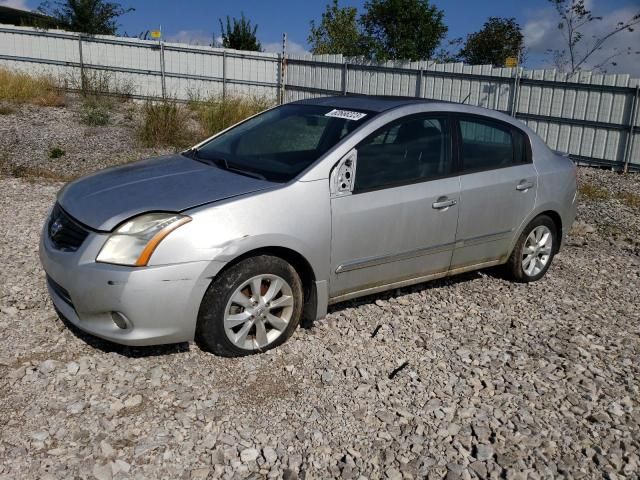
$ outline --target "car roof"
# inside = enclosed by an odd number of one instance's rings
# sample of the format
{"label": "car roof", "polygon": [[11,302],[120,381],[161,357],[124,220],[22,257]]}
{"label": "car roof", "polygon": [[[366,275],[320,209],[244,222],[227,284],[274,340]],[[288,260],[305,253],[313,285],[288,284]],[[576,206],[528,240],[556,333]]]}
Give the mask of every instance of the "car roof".
{"label": "car roof", "polygon": [[456,102],[409,97],[391,96],[380,96],[353,94],[348,94],[343,96],[320,97],[290,102],[294,104],[317,105],[334,108],[367,111],[379,113],[398,108],[414,105],[430,105],[429,110],[439,110],[477,115],[506,122],[524,131],[531,136],[536,134],[526,124],[515,118],[500,111]]}
{"label": "car roof", "polygon": [[439,101],[426,99],[406,97],[361,95],[348,94],[343,96],[337,96],[313,98],[291,102],[294,104],[317,105],[343,109],[364,110],[376,112],[381,112],[406,105],[417,104],[421,104],[450,103]]}

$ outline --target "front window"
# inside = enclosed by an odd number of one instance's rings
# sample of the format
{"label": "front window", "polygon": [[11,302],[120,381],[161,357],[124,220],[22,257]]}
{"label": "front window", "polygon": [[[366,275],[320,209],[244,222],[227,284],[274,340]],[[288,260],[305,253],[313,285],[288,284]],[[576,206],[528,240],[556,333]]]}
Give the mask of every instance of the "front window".
{"label": "front window", "polygon": [[404,118],[380,129],[360,144],[358,150],[355,190],[364,190],[394,186],[421,181],[426,181],[449,175],[453,168],[450,152],[450,139],[448,123],[446,117],[428,114]]}
{"label": "front window", "polygon": [[272,181],[283,182],[289,181],[317,160],[342,139],[372,117],[371,112],[336,109],[324,106],[297,104],[289,104],[265,112],[245,122],[212,140],[199,148],[194,157],[200,161],[211,162],[223,168]]}

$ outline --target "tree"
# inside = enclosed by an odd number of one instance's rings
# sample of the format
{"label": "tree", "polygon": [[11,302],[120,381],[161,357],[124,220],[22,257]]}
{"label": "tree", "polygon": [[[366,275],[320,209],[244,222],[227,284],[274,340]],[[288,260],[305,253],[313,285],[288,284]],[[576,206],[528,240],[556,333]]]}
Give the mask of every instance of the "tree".
{"label": "tree", "polygon": [[360,21],[363,31],[363,42],[366,55],[379,61],[394,59],[418,60],[431,58],[435,50],[445,36],[448,30],[443,21],[444,12],[429,4],[429,0],[368,0],[365,4],[365,13],[361,16]]}
{"label": "tree", "polygon": [[552,55],[556,67],[563,72],[574,73],[581,70],[588,65],[590,60],[595,61],[591,68],[597,69],[603,69],[607,64],[616,65],[615,58],[623,54],[639,54],[640,51],[634,51],[629,45],[626,50],[615,49],[604,58],[597,59],[596,53],[601,52],[605,44],[613,37],[625,32],[633,32],[636,24],[640,23],[640,10],[626,21],[619,22],[599,36],[594,35],[589,42],[585,36],[585,30],[595,23],[603,21],[603,17],[594,15],[585,5],[585,0],[549,0],[553,5],[559,17],[559,22],[557,27],[561,34],[566,47],[558,49],[549,49],[548,53]]}
{"label": "tree", "polygon": [[505,62],[508,57],[521,57],[524,49],[524,38],[519,25],[514,18],[506,18],[490,17],[479,31],[468,35],[464,44],[459,53],[459,58],[466,63],[476,65],[490,64],[497,67],[504,66]]}
{"label": "tree", "polygon": [[241,18],[239,19],[226,17],[226,30],[221,19],[219,21],[221,29],[222,41],[222,47],[240,50],[257,51],[262,51],[261,43],[257,39],[256,33],[259,25],[252,26],[251,21],[245,18],[244,13],[241,13]]}
{"label": "tree", "polygon": [[132,8],[123,8],[119,3],[103,0],[56,0],[53,5],[48,1],[42,2],[38,8],[39,12],[54,18],[61,27],[71,31],[84,33],[92,35],[98,34],[109,35],[115,35],[118,27],[117,19],[126,13],[135,10]]}
{"label": "tree", "polygon": [[311,52],[314,54],[342,54],[348,56],[355,56],[361,54],[361,35],[358,28],[357,19],[357,9],[354,7],[339,7],[338,0],[333,0],[332,3],[327,5],[319,25],[316,27],[315,22],[311,21],[308,42],[311,46]]}

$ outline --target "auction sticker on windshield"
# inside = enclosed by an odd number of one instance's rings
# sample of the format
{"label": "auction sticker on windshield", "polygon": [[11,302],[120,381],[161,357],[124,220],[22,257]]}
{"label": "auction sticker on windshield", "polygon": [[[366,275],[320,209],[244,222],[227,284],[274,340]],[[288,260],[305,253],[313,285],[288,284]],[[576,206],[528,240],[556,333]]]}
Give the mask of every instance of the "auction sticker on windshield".
{"label": "auction sticker on windshield", "polygon": [[365,117],[368,114],[354,111],[352,111],[335,109],[325,114],[325,116],[357,121]]}

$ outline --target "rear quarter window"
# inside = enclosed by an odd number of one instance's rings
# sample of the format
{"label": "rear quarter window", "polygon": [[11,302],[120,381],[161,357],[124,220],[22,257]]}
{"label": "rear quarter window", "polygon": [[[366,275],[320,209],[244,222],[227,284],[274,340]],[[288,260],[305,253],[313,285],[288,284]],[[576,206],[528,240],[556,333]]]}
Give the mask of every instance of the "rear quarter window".
{"label": "rear quarter window", "polygon": [[529,162],[530,158],[528,140],[525,134],[516,128],[509,125],[485,119],[463,118],[459,120],[460,143],[460,155],[463,171],[479,171],[506,167]]}

